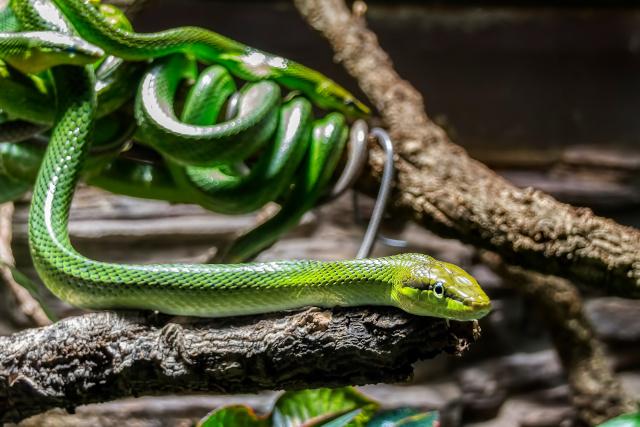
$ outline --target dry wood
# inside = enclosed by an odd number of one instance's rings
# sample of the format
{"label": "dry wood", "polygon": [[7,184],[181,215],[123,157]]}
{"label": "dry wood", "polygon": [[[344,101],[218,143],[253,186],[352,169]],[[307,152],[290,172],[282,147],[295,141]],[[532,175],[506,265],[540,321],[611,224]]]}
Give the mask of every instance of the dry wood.
{"label": "dry wood", "polygon": [[556,277],[544,275],[504,263],[499,256],[486,251],[482,259],[526,297],[531,300],[539,312],[542,323],[547,329],[564,368],[572,393],[573,404],[577,410],[577,416],[585,425],[596,426],[613,417],[624,413],[633,412],[636,408],[633,402],[625,393],[618,378],[614,374],[611,364],[605,356],[602,343],[597,339],[592,325],[587,316],[578,290],[570,282]]}
{"label": "dry wood", "polygon": [[[51,322],[38,303],[25,288],[16,283],[9,268],[0,264],[0,294],[11,294],[3,299],[3,304],[6,311],[6,317],[11,320],[15,325],[24,327],[31,326],[43,326],[50,325]],[[0,205],[0,260],[10,265],[14,265],[14,259],[11,247],[12,235],[12,223],[14,207],[13,202],[10,202]],[[29,320],[25,326],[21,316],[26,316]]]}
{"label": "dry wood", "polygon": [[477,322],[452,322],[442,319],[409,315],[396,309],[378,307],[374,310],[360,308],[324,310],[313,308],[296,312],[216,319],[179,318],[135,312],[100,312],[66,319],[48,327],[28,330],[0,339],[0,423],[17,421],[55,407],[72,408],[78,405],[112,400],[128,396],[190,392],[251,393],[269,389],[298,389],[406,381],[412,374],[411,364],[419,359],[431,358],[440,353],[460,354],[480,334]]}

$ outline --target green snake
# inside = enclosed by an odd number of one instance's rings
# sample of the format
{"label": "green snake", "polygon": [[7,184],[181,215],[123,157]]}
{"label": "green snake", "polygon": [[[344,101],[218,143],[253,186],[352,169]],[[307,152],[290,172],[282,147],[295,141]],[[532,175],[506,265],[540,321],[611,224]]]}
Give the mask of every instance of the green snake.
{"label": "green snake", "polygon": [[[71,201],[90,149],[98,110],[95,75],[93,66],[59,65],[50,70],[56,95],[56,110],[52,132],[36,181],[30,211],[29,244],[36,269],[46,285],[54,294],[76,306],[98,309],[111,308],[150,309],[172,314],[214,317],[262,313],[311,305],[327,307],[337,306],[382,305],[396,306],[410,313],[460,320],[477,319],[488,313],[490,305],[487,297],[474,279],[459,267],[420,254],[407,254],[383,258],[333,262],[297,261],[239,264],[182,264],[130,265],[106,263],[88,259],[75,251],[70,243],[67,226]],[[80,37],[109,54],[132,60],[172,55],[192,54],[204,61],[221,64],[248,80],[257,81],[256,85],[270,86],[268,79],[302,91],[323,107],[337,109],[355,116],[363,116],[368,110],[336,84],[313,71],[291,62],[251,49],[211,32],[189,27],[148,35],[122,30],[118,31],[88,2],[77,0],[54,0]],[[281,211],[296,211],[315,201],[328,172],[317,165],[322,158],[334,164],[340,150],[334,150],[336,139],[344,141],[344,131],[337,131],[342,115],[330,115],[310,131],[317,142],[303,160],[305,173],[295,178],[295,184]],[[52,28],[33,13],[27,0],[14,0],[14,7],[25,8],[18,15],[23,29],[29,31],[44,31]],[[178,147],[171,147],[167,154],[177,164],[186,163]],[[292,220],[285,214],[269,226],[275,229]],[[215,157],[193,167],[217,167]],[[290,107],[304,116],[305,102],[299,102]],[[237,160],[232,154],[223,161]],[[265,119],[251,118],[248,123]],[[178,60],[173,55],[165,61]],[[222,129],[221,139],[228,137]],[[265,235],[271,230],[260,230]]]}

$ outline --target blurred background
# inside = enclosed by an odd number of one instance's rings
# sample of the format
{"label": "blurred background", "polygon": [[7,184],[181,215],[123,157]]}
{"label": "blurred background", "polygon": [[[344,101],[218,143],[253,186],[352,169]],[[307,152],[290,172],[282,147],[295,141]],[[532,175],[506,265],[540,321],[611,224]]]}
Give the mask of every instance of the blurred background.
{"label": "blurred background", "polygon": [[[474,157],[521,187],[535,187],[573,205],[590,207],[597,213],[629,226],[640,227],[640,9],[635,2],[416,2],[368,1],[367,22],[389,54],[398,73],[422,92],[427,114]],[[542,324],[529,305],[480,262],[475,250],[456,241],[444,240],[416,226],[387,219],[383,234],[408,241],[408,248],[391,248],[377,244],[374,257],[415,250],[459,265],[473,273],[494,301],[492,314],[480,321],[483,336],[461,359],[444,356],[418,364],[412,384],[361,387],[363,393],[382,402],[385,407],[412,406],[426,410],[440,409],[444,426],[566,426],[573,414],[565,378]],[[119,262],[203,262],[214,248],[254,225],[256,216],[222,217],[197,207],[131,199],[84,187],[75,199],[70,227],[75,247],[90,258]],[[296,60],[327,75],[364,99],[354,82],[334,60],[329,44],[307,27],[290,1],[179,1],[155,2],[137,16],[134,25],[137,32],[150,32],[185,25],[202,26],[249,45]],[[266,412],[277,394],[267,393],[263,396],[142,398],[78,408],[75,416],[58,411],[24,421],[21,425],[90,425],[188,426],[222,403],[244,403]],[[324,260],[353,258],[364,232],[354,221],[350,194],[305,216],[301,225],[260,256],[259,260],[302,258]],[[634,301],[587,295],[587,311],[629,395],[640,400],[640,304]],[[18,268],[35,279],[26,243],[28,201],[17,202],[14,223],[14,254]],[[50,297],[50,303],[61,316],[80,313]],[[0,333],[9,334],[21,326],[4,322],[0,314]],[[371,212],[372,201],[360,199],[366,216]]]}

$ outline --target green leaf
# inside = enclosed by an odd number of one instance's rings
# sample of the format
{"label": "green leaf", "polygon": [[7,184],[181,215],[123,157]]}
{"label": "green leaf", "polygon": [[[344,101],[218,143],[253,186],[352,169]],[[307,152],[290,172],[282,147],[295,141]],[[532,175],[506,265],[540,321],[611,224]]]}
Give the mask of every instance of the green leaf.
{"label": "green leaf", "polygon": [[[362,411],[362,409],[358,409],[348,412],[346,411],[326,414],[311,418],[298,427],[342,427],[347,425],[357,417]],[[276,408],[273,413],[273,427],[287,427],[288,425],[280,412]]]}
{"label": "green leaf", "polygon": [[[362,411],[362,409],[357,409],[352,411],[337,418],[327,423],[321,424],[317,424],[318,426],[327,427],[342,427],[347,426],[347,424],[355,419]],[[308,427],[314,427],[312,424]]]}
{"label": "green leaf", "polygon": [[0,265],[7,267],[11,272],[13,278],[16,283],[26,289],[31,295],[40,305],[43,311],[48,318],[53,322],[57,322],[59,319],[45,303],[42,298],[40,294],[39,290],[36,284],[31,281],[28,277],[23,274],[14,267],[0,260]]}
{"label": "green leaf", "polygon": [[366,427],[437,427],[440,425],[437,411],[429,412],[424,413],[412,408],[405,407],[393,410],[378,412],[366,425]]}
{"label": "green leaf", "polygon": [[265,416],[261,417],[256,415],[254,411],[250,407],[243,405],[232,405],[213,411],[203,418],[198,425],[198,427],[224,427],[228,426],[241,427],[271,427],[271,423],[270,416]]}
{"label": "green leaf", "polygon": [[0,174],[0,203],[3,203],[15,200],[22,196],[30,190],[34,185],[19,181],[11,178],[5,175]]}
{"label": "green leaf", "polygon": [[348,387],[339,389],[321,389],[286,392],[278,399],[271,414],[261,417],[257,416],[250,407],[242,405],[232,405],[213,411],[201,420],[198,426],[203,427],[221,427],[225,426],[252,427],[364,427],[366,423],[379,408],[379,404],[361,395],[352,388]]}
{"label": "green leaf", "polygon": [[[362,410],[348,425],[352,427],[364,427],[365,424],[379,408],[379,403],[364,397],[351,387],[336,389],[329,389],[325,388],[292,392],[286,392],[276,401],[274,412],[274,427],[286,426],[291,427],[300,427],[313,418],[330,414],[342,415],[347,411],[358,409]],[[278,419],[282,424],[276,424],[276,415]]]}
{"label": "green leaf", "polygon": [[640,427],[640,412],[636,412],[638,413],[626,414],[622,415],[612,419],[604,423],[599,425],[598,427]]}

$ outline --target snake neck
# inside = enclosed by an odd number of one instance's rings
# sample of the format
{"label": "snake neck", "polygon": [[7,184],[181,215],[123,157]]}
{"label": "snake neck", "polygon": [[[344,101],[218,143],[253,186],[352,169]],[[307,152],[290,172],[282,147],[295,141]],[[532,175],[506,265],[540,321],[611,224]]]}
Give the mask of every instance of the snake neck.
{"label": "snake neck", "polygon": [[[391,299],[392,291],[396,279],[393,273],[394,258],[379,258],[375,259],[367,259],[331,262],[293,261],[303,268],[291,276],[291,284],[301,285],[301,291],[307,291],[317,300],[316,305],[333,306],[376,305],[395,305]],[[309,290],[302,290],[307,286]]]}

